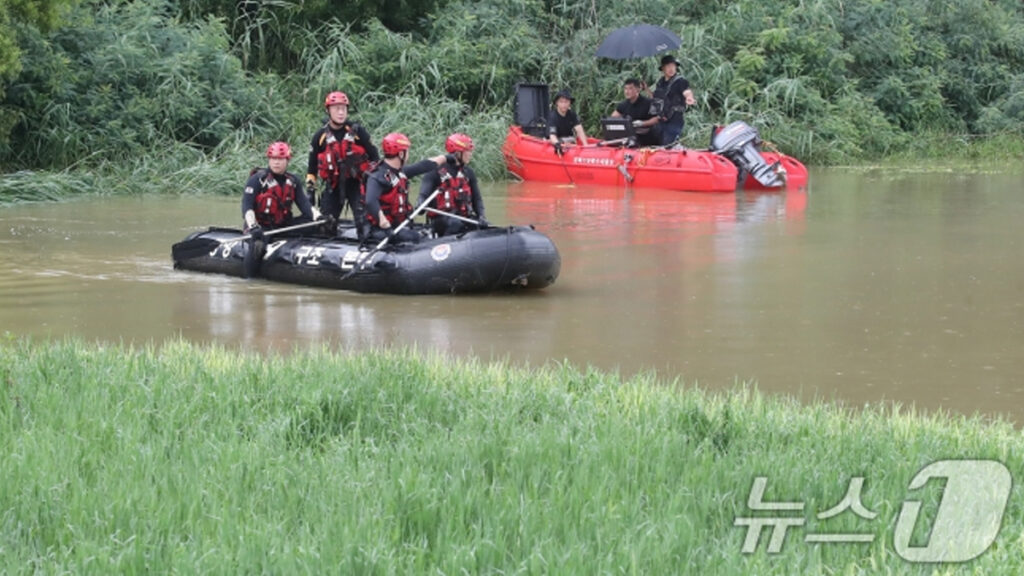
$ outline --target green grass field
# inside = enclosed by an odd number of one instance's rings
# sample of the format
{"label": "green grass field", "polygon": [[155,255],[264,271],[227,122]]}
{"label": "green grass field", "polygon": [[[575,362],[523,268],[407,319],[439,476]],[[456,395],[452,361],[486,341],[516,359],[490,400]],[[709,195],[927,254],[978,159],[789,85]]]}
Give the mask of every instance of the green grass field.
{"label": "green grass field", "polygon": [[[893,407],[860,407],[852,412],[827,404],[802,405],[745,388],[713,394],[646,375],[632,379],[555,364],[533,370],[391,350],[355,355],[313,349],[277,358],[179,343],[141,349],[74,341],[33,343],[9,337],[0,346],[0,573],[549,574],[1020,574],[1024,571],[1024,503],[1018,483],[1024,478],[1024,438],[1010,424],[943,415],[920,415]],[[924,500],[913,543],[928,545],[930,521],[938,515],[941,484],[910,492],[910,480],[924,467],[940,459],[997,459],[1015,480],[998,536],[979,558],[963,564],[911,564],[894,549],[894,532],[903,501]],[[758,476],[768,478],[764,501],[803,502],[804,512],[774,515],[805,518],[805,526],[790,529],[779,554],[767,554],[767,530],[754,554],[740,553],[747,533],[735,519],[753,516],[746,501]],[[824,521],[816,516],[841,502],[854,477],[864,478],[861,503],[877,516],[868,521],[849,511]],[[808,533],[872,534],[869,543],[807,543]]]}

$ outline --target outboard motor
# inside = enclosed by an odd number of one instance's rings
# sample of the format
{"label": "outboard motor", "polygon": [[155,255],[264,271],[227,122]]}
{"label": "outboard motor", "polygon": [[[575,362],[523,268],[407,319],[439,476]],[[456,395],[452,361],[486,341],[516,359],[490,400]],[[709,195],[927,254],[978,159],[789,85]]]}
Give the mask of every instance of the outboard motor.
{"label": "outboard motor", "polygon": [[777,164],[768,165],[758,149],[762,142],[756,129],[741,121],[731,123],[718,131],[712,137],[710,150],[727,158],[735,164],[740,170],[741,180],[747,174],[753,175],[756,180],[764,186],[770,188],[776,188],[785,186],[784,174],[779,174]]}

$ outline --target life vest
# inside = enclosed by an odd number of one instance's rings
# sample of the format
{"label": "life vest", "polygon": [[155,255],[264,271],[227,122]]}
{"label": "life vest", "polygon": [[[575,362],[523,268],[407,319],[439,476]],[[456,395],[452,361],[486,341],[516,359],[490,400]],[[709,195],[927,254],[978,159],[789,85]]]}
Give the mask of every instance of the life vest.
{"label": "life vest", "polygon": [[[389,221],[393,226],[404,220],[413,209],[408,200],[408,179],[404,173],[389,167],[384,170],[384,180],[389,184],[390,188],[381,194],[379,201],[381,209]],[[378,214],[366,214],[372,225],[379,226]]]}
{"label": "life vest", "polygon": [[652,100],[649,112],[652,117],[656,116],[666,118],[670,118],[678,112],[685,112],[686,108],[685,101],[680,100],[681,94],[671,94],[671,90],[677,80],[682,79],[681,75],[677,73],[668,83],[663,83],[664,78],[659,81],[652,95]]}
{"label": "life vest", "polygon": [[265,169],[259,172],[260,190],[255,193],[254,204],[254,210],[258,223],[263,227],[277,227],[284,223],[291,215],[291,209],[295,196],[296,188],[291,177],[286,176],[284,185],[281,185],[269,170]]}
{"label": "life vest", "polygon": [[357,124],[345,124],[346,135],[339,141],[329,125],[325,125],[324,133],[321,138],[322,149],[318,154],[318,171],[320,178],[326,181],[331,189],[336,188],[341,177],[355,179],[359,179],[370,170],[369,158],[366,148],[357,141]]}
{"label": "life vest", "polygon": [[[469,217],[472,197],[472,190],[468,179],[460,169],[454,177],[450,172],[446,164],[438,169],[441,181],[439,187],[440,192],[433,201],[433,208],[465,217]],[[426,218],[431,221],[440,216],[430,212]]]}

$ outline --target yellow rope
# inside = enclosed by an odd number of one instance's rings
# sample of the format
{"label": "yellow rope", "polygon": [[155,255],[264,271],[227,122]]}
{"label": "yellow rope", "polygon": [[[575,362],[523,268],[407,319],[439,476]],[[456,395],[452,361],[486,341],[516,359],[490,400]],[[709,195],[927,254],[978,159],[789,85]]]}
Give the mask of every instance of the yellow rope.
{"label": "yellow rope", "polygon": [[781,154],[781,152],[775,144],[770,141],[762,140],[762,145],[768,149],[769,151]]}

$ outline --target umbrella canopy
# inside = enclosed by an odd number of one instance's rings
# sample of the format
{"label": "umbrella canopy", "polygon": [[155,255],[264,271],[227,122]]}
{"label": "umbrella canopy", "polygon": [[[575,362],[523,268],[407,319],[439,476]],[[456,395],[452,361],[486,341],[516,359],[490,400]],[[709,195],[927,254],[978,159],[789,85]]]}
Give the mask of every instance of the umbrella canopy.
{"label": "umbrella canopy", "polygon": [[665,51],[677,48],[681,45],[682,41],[676,34],[664,28],[647,24],[639,24],[631,26],[615,29],[606,37],[596,52],[595,56],[617,60],[652,56]]}

